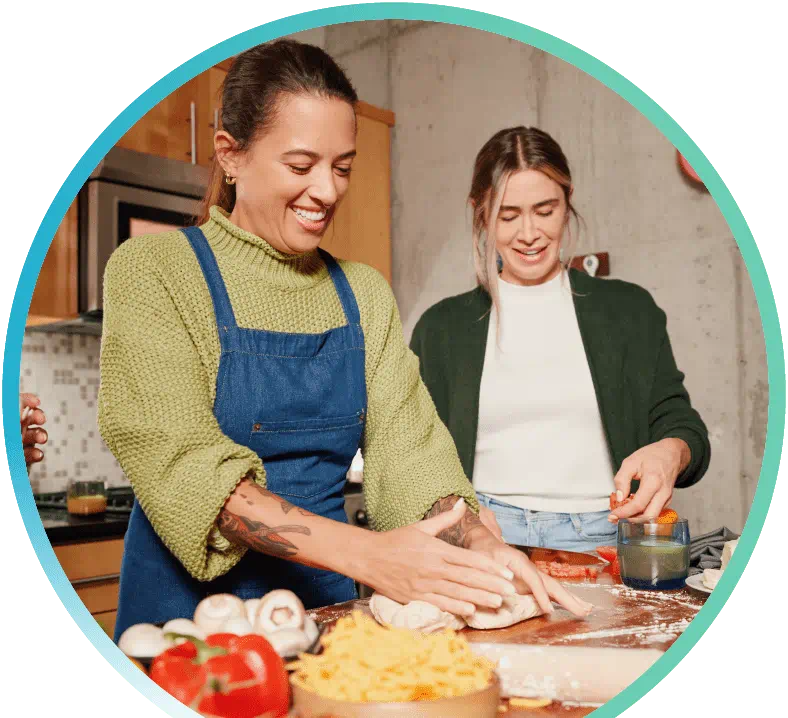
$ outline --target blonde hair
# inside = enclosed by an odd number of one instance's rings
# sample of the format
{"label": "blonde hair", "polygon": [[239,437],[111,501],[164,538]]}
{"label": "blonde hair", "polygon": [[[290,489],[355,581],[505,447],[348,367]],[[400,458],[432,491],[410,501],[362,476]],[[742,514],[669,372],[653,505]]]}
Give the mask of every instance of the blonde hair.
{"label": "blonde hair", "polygon": [[497,280],[498,273],[495,234],[496,221],[510,177],[517,172],[530,169],[540,171],[562,187],[567,205],[567,222],[568,242],[561,244],[564,255],[562,262],[564,268],[568,267],[575,253],[577,235],[572,233],[570,219],[574,218],[579,226],[581,219],[571,202],[572,184],[571,173],[565,155],[556,141],[548,134],[538,129],[520,126],[499,131],[488,140],[477,155],[468,199],[473,211],[472,228],[474,265],[478,284],[490,295],[495,312],[500,314],[500,301]]}

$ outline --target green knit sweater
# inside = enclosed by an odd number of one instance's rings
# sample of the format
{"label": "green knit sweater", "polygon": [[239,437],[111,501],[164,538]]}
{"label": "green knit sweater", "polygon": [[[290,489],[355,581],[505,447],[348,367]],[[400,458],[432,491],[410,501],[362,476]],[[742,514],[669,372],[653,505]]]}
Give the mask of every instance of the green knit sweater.
{"label": "green knit sweater", "polygon": [[[230,544],[215,528],[217,514],[242,477],[251,470],[265,486],[265,466],[254,452],[223,434],[213,413],[220,346],[211,297],[196,258],[185,236],[180,231],[134,238],[124,243],[112,256],[106,269],[98,419],[101,435],[121,465],[158,536],[194,577],[207,582],[225,573],[237,563],[247,549]],[[405,343],[395,299],[387,282],[377,271],[364,264],[339,261],[357,298],[365,337],[368,413],[362,444],[366,506],[372,527],[382,532],[420,520],[437,500],[452,494],[463,496],[475,510],[478,506],[473,489],[466,478],[452,440],[420,378],[418,361]],[[327,269],[317,251],[298,256],[281,254],[262,239],[235,226],[219,208],[211,208],[211,219],[201,227],[215,254],[240,327],[296,333],[321,333],[347,322]]]}

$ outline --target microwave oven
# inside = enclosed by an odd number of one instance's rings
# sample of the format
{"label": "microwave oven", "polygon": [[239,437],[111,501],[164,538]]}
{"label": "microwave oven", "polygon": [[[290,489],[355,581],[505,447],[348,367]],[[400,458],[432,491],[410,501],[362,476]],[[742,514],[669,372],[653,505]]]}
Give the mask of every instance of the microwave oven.
{"label": "microwave oven", "polygon": [[117,247],[131,237],[177,229],[193,225],[209,180],[209,170],[201,166],[115,147],[108,153],[91,174],[78,195],[78,310],[83,321],[97,322],[101,320],[103,307],[103,277],[107,262]]}

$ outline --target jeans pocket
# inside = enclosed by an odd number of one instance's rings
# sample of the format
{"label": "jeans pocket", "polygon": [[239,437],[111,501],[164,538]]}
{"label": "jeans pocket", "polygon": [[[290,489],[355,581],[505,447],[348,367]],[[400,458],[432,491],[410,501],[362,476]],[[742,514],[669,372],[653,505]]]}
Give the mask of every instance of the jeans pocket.
{"label": "jeans pocket", "polygon": [[479,499],[480,503],[488,507],[495,513],[496,517],[514,520],[520,520],[524,517],[524,512],[521,508],[501,502],[489,496],[482,494],[476,494]]}
{"label": "jeans pocket", "polygon": [[617,531],[616,525],[608,522],[609,511],[604,511],[600,512],[590,512],[577,514],[573,514],[572,516],[577,527],[578,534],[584,539],[595,541],[602,539],[608,539],[615,543]]}

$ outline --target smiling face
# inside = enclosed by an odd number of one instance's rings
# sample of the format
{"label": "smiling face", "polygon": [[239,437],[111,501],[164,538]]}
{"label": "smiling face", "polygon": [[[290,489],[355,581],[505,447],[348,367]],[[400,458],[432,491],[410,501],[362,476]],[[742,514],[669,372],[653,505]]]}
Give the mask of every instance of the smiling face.
{"label": "smiling face", "polygon": [[223,169],[236,180],[236,199],[230,219],[234,224],[264,239],[276,249],[287,254],[301,254],[314,250],[319,244],[341,200],[347,192],[356,141],[356,122],[353,106],[344,100],[306,95],[291,95],[281,99],[274,123],[245,150],[237,150],[233,139],[225,133],[217,133],[216,147]]}
{"label": "smiling face", "polygon": [[495,233],[497,250],[503,261],[501,278],[511,284],[524,285],[535,285],[549,281],[560,273],[560,245],[567,218],[567,201],[562,186],[541,171],[529,169],[513,173],[508,181],[496,221]]}

